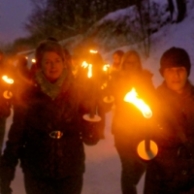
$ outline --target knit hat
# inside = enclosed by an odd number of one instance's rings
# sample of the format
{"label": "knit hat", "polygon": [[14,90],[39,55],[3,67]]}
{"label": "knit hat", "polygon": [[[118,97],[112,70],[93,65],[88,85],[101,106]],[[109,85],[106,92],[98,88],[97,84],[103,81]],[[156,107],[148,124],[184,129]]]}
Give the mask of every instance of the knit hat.
{"label": "knit hat", "polygon": [[60,44],[56,41],[51,40],[48,40],[41,42],[37,48],[35,53],[36,63],[38,68],[42,67],[41,66],[41,64],[42,58],[45,52],[54,52],[58,54],[62,59],[64,62],[64,55],[63,50]]}
{"label": "knit hat", "polygon": [[185,50],[181,48],[171,47],[171,48],[164,52],[161,58],[160,63],[160,70],[159,70],[162,76],[164,76],[163,75],[165,68],[178,67],[185,67],[187,72],[188,77],[190,73],[191,64],[190,59],[188,54]]}

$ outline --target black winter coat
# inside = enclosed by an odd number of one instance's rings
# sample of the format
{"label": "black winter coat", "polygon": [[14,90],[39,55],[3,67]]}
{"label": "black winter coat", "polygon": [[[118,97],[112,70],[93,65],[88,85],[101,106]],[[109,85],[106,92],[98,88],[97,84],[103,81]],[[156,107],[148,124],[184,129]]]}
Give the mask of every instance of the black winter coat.
{"label": "black winter coat", "polygon": [[9,133],[9,137],[4,154],[2,158],[1,171],[1,186],[9,188],[10,182],[14,177],[15,166],[20,158],[21,162],[21,166],[25,174],[26,173],[30,173],[34,176],[43,177],[48,177],[58,179],[73,175],[79,174],[84,172],[84,161],[85,157],[84,152],[83,142],[94,144],[99,140],[98,136],[94,135],[95,131],[94,126],[83,120],[82,116],[85,110],[81,109],[78,89],[76,88],[74,83],[66,79],[59,95],[54,99],[52,99],[43,92],[40,89],[39,85],[35,85],[26,92],[23,98],[23,104],[15,105],[13,123]]}
{"label": "black winter coat", "polygon": [[145,184],[145,194],[153,193],[157,194],[161,194],[165,193],[168,194],[175,193],[180,194],[184,193],[190,194],[194,192],[194,148],[194,87],[188,82],[182,94],[178,94],[167,88],[166,84],[164,82],[157,90],[158,97],[160,100],[160,107],[158,107],[160,111],[160,115],[158,119],[160,127],[153,136],[153,138],[157,144],[159,151],[157,157],[148,164],[147,174]]}

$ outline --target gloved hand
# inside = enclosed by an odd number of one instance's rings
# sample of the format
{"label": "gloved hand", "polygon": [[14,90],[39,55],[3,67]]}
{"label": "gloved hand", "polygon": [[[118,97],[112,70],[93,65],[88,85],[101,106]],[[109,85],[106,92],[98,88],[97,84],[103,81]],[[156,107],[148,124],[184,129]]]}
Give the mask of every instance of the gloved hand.
{"label": "gloved hand", "polygon": [[104,138],[103,129],[102,131],[100,122],[92,122],[84,121],[84,124],[82,130],[81,135],[83,142],[87,144],[88,145],[93,145],[97,144],[99,140]]}

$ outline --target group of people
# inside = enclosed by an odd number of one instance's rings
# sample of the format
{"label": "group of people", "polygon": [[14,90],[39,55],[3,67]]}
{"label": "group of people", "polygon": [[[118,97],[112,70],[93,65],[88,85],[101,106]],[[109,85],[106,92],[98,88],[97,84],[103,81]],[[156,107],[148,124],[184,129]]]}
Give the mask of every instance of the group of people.
{"label": "group of people", "polygon": [[36,71],[32,81],[20,94],[16,99],[14,96],[13,111],[13,122],[9,131],[6,147],[1,157],[0,178],[0,189],[2,194],[7,194],[12,193],[11,183],[14,178],[16,165],[19,161],[24,174],[24,182],[26,193],[31,194],[38,194],[42,193],[53,194],[65,193],[72,194],[80,194],[83,182],[83,174],[85,170],[84,160],[85,161],[84,144],[95,145],[102,137],[102,130],[104,126],[104,116],[102,110],[101,120],[98,122],[90,122],[86,121],[81,117],[89,112],[90,108],[84,101],[82,89],[79,84],[74,81],[72,74],[67,67],[68,65],[64,55],[64,50],[58,42],[53,40],[45,40],[37,47],[35,55],[36,61]]}
{"label": "group of people", "polygon": [[[9,131],[7,143],[0,160],[0,189],[2,194],[11,194],[12,190],[10,186],[14,178],[16,166],[19,162],[24,174],[24,186],[27,194],[81,194],[85,164],[84,144],[91,145],[96,145],[100,139],[106,138],[103,134],[105,123],[105,105],[101,88],[104,78],[101,72],[103,61],[99,54],[93,55],[90,59],[95,65],[93,69],[94,81],[84,79],[82,74],[76,76],[72,73],[70,56],[66,54],[60,44],[55,40],[48,39],[40,43],[35,52],[36,64],[36,70],[27,87],[14,99],[13,108],[13,122]],[[114,137],[115,146],[120,159],[122,168],[121,175],[121,188],[123,194],[137,194],[136,187],[142,175],[146,172],[144,194],[192,194],[194,189],[194,88],[189,80],[191,65],[188,53],[182,48],[172,47],[163,53],[160,62],[160,72],[165,81],[156,89],[152,82],[153,73],[143,68],[139,53],[134,50],[124,52],[120,50],[113,53],[113,61],[108,82],[108,94],[114,97],[114,104],[112,126],[112,133]],[[137,154],[137,147],[140,142],[147,138],[155,141],[158,147],[158,154],[150,162],[143,159]],[[149,105],[153,113],[152,118],[146,119],[134,105],[124,100],[125,95],[133,90]],[[82,118],[87,114],[93,118],[96,113],[101,118],[94,122]],[[5,121],[8,114],[3,117]]]}
{"label": "group of people", "polygon": [[[121,186],[123,194],[137,194],[136,187],[143,173],[146,172],[144,190],[144,194],[192,194],[194,191],[194,103],[194,88],[189,79],[191,67],[190,57],[185,49],[176,47],[171,47],[162,54],[160,61],[160,67],[159,71],[164,81],[156,89],[152,83],[152,73],[142,67],[140,57],[137,51],[132,50],[122,54],[119,68],[113,78],[111,86],[115,100],[115,105],[112,126],[112,132],[114,136],[115,146],[120,158],[122,168],[121,177]],[[142,99],[148,104],[152,111],[152,117],[148,119],[144,118],[141,112],[134,105],[123,100],[126,94],[133,89],[135,89],[138,98]],[[155,158],[148,160],[142,159],[137,151],[138,144],[147,139],[152,140],[157,144],[158,152]],[[145,146],[145,151],[153,151],[150,146],[150,150]],[[118,54],[117,50],[114,54]]]}

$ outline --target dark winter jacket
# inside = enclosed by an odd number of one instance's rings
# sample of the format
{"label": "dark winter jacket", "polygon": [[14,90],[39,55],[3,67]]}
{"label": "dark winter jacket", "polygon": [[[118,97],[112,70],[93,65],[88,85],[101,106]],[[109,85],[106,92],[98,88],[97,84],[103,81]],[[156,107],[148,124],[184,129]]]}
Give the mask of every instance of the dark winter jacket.
{"label": "dark winter jacket", "polygon": [[159,149],[158,155],[154,160],[149,163],[148,167],[146,180],[145,187],[145,194],[152,193],[160,194],[164,193],[169,194],[173,192],[179,194],[185,193],[189,194],[193,193],[194,183],[194,87],[188,82],[182,94],[178,94],[172,90],[168,89],[164,82],[157,90],[158,97],[160,100],[160,115],[158,118],[159,127],[153,137],[157,144]]}
{"label": "dark winter jacket", "polygon": [[152,78],[152,74],[148,71],[147,70],[143,70],[137,74],[127,75],[126,73],[118,75],[118,78],[115,78],[114,89],[113,91],[115,99],[115,107],[112,125],[112,131],[115,136],[122,136],[129,139],[129,141],[133,142],[134,140],[135,146],[141,140],[145,138],[145,134],[148,129],[147,121],[148,123],[148,121],[137,108],[132,104],[128,102],[125,102],[124,99],[125,95],[129,92],[134,88],[135,89],[137,93],[139,98],[143,99],[150,107],[151,108],[152,104],[152,100],[154,89],[151,78]]}
{"label": "dark winter jacket", "polygon": [[27,91],[25,93],[23,97],[23,104],[20,103],[15,105],[13,122],[9,134],[9,138],[2,158],[1,171],[1,186],[5,190],[9,188],[11,179],[13,181],[15,168],[19,158],[21,161],[21,166],[24,173],[29,173],[36,177],[48,177],[58,179],[73,175],[79,174],[84,172],[84,160],[85,156],[84,153],[83,142],[91,144],[96,144],[100,140],[98,136],[94,135],[95,131],[94,126],[83,120],[82,117],[85,112],[80,105],[80,99],[79,90],[75,85],[71,78],[68,75],[65,79],[60,91],[56,98],[52,98],[47,95],[47,91],[39,84],[32,87]]}
{"label": "dark winter jacket", "polygon": [[6,90],[7,92],[9,88],[8,84],[7,84],[1,79],[3,75],[2,71],[0,74],[0,154],[2,150],[3,141],[5,133],[5,126],[7,117],[10,115],[11,111],[11,103],[10,99],[6,99],[5,96],[5,92],[7,95]]}
{"label": "dark winter jacket", "polygon": [[11,103],[10,99],[7,99],[5,95],[5,92],[10,90],[8,89],[10,88],[9,84],[5,83],[5,82],[2,78],[3,74],[4,76],[3,72],[0,72],[0,118],[7,118],[10,114],[10,109]]}

